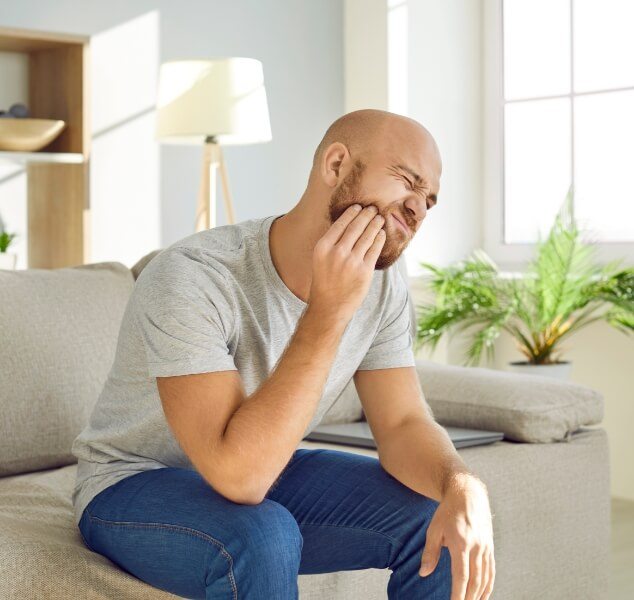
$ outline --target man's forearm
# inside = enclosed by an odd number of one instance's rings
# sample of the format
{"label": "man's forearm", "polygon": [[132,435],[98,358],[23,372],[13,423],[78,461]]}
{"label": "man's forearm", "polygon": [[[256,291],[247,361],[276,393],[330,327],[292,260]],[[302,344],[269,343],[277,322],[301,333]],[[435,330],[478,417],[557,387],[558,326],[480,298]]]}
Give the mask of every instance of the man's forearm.
{"label": "man's forearm", "polygon": [[314,414],[322,393],[347,322],[334,314],[313,309],[310,304],[298,322],[295,332],[273,371],[260,387],[243,402],[230,419],[217,451],[222,455],[222,460],[233,473],[248,473],[250,494],[256,498],[263,496],[289,461]]}
{"label": "man's forearm", "polygon": [[474,477],[456,450],[445,429],[434,421],[416,417],[403,422],[382,445],[379,449],[379,460],[384,469],[406,486],[428,497],[441,501],[449,490],[459,488],[463,476]]}

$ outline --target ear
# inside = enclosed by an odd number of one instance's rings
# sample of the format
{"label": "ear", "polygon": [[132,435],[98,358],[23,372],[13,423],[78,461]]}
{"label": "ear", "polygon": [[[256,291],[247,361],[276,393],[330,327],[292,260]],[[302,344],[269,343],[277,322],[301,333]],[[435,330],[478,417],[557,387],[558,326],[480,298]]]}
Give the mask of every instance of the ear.
{"label": "ear", "polygon": [[336,187],[348,171],[350,166],[351,158],[347,147],[342,142],[332,142],[326,149],[322,155],[320,170],[320,174],[324,182],[330,187]]}

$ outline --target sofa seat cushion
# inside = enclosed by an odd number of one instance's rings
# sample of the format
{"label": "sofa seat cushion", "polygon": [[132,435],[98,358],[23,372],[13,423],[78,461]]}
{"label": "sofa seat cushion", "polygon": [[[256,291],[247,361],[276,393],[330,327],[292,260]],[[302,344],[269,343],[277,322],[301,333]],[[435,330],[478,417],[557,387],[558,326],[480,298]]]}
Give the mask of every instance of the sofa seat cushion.
{"label": "sofa seat cushion", "polygon": [[2,336],[0,347],[0,370],[2,382],[0,386],[0,476],[10,475],[68,465],[77,461],[70,451],[74,439],[85,426],[112,364],[123,313],[134,284],[132,273],[124,264],[110,262],[67,268],[0,271],[0,329]]}
{"label": "sofa seat cushion", "polygon": [[485,368],[445,365],[417,358],[417,370],[425,398],[438,422],[443,425],[481,429],[503,432],[506,439],[519,442],[545,443],[570,440],[570,436],[584,426],[599,424],[603,419],[604,399],[601,393],[586,386],[530,374],[521,374]]}

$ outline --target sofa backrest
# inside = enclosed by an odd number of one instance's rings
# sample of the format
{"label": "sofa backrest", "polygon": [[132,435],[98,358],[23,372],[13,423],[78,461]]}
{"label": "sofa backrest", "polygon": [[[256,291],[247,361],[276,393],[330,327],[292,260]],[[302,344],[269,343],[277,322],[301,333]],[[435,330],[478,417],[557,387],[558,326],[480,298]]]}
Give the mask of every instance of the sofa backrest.
{"label": "sofa backrest", "polygon": [[69,452],[74,439],[86,425],[113,361],[121,319],[134,282],[132,274],[124,264],[109,262],[53,270],[35,269],[10,271],[0,270],[0,409],[2,416],[0,423],[0,477],[75,463],[77,458]]}

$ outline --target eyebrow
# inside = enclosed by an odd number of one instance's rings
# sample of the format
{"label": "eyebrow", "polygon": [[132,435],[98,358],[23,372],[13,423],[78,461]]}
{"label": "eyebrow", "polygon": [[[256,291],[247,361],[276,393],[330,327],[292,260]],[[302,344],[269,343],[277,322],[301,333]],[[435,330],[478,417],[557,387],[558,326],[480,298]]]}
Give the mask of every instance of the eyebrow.
{"label": "eyebrow", "polygon": [[[394,167],[402,170],[406,172],[411,175],[417,184],[422,184],[427,182],[422,176],[412,169],[406,165],[402,164],[395,164]],[[432,200],[436,205],[437,201],[437,197],[436,194],[429,194],[427,197]]]}

